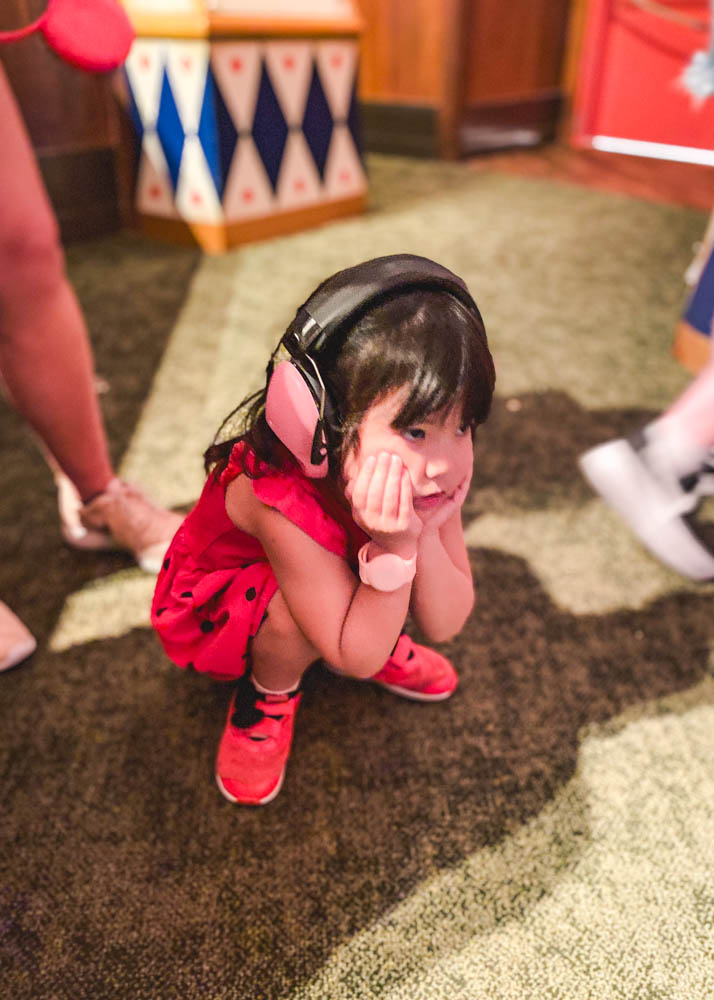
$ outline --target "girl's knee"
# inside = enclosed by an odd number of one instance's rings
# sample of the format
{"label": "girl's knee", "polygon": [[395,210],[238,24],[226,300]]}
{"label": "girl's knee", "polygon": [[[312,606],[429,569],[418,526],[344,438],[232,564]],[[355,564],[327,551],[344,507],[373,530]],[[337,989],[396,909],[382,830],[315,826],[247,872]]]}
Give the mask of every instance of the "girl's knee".
{"label": "girl's knee", "polygon": [[314,659],[320,655],[304,635],[295,621],[280,591],[277,589],[269,604],[264,619],[254,641],[277,643],[292,647],[298,646],[314,652]]}

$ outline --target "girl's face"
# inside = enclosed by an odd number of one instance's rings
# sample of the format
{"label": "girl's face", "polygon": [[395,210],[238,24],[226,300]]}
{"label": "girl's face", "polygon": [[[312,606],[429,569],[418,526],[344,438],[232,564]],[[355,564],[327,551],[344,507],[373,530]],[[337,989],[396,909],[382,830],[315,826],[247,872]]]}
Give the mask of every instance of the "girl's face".
{"label": "girl's face", "polygon": [[384,452],[398,455],[409,473],[412,485],[414,509],[423,521],[428,521],[430,515],[447,502],[464,482],[470,481],[473,467],[473,444],[470,429],[461,425],[461,409],[456,405],[449,411],[438,411],[411,427],[404,429],[394,428],[393,421],[399,412],[403,399],[403,390],[396,390],[369,408],[360,425],[357,446],[346,458],[343,465],[343,477],[347,481],[355,477],[366,457]]}

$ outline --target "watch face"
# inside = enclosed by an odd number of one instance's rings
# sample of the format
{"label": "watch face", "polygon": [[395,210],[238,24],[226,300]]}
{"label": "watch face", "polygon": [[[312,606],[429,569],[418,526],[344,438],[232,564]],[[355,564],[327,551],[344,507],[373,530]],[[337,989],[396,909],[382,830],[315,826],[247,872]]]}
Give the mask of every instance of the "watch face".
{"label": "watch face", "polygon": [[377,589],[387,592],[395,590],[414,579],[416,569],[416,555],[410,560],[406,560],[392,553],[383,553],[370,560],[367,559],[367,553],[370,543],[366,543],[358,552],[359,574],[361,581]]}
{"label": "watch face", "polygon": [[379,589],[391,590],[396,589],[405,583],[405,568],[403,560],[394,555],[386,554],[376,558],[370,566],[370,570],[376,585]]}

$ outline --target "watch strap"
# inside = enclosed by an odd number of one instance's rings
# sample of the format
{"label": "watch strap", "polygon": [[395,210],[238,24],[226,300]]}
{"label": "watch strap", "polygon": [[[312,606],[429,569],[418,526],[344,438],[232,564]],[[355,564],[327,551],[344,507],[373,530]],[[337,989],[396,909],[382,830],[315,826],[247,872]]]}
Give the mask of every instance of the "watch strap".
{"label": "watch strap", "polygon": [[378,590],[385,592],[392,592],[412,581],[416,573],[416,565],[417,559],[416,552],[411,559],[405,559],[393,553],[383,552],[368,559],[368,553],[371,542],[367,542],[360,549],[358,555],[359,575],[362,582]]}

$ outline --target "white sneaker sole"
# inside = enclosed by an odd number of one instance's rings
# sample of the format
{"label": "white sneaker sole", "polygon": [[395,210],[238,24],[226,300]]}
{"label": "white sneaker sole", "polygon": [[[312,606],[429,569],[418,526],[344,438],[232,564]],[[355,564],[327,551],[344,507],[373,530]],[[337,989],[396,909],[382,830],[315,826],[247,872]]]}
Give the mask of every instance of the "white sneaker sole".
{"label": "white sneaker sole", "polygon": [[225,799],[234,804],[249,805],[264,805],[275,799],[282,787],[285,775],[285,769],[283,769],[277,784],[273,790],[265,797],[254,803],[249,803],[243,802],[231,794],[225,787],[219,775],[215,773],[215,778],[218,788]]}
{"label": "white sneaker sole", "polygon": [[579,465],[588,482],[613,510],[617,512],[643,544],[662,562],[685,577],[701,582],[714,579],[714,556],[696,537],[681,516],[666,516],[666,510],[671,503],[627,441],[621,438],[591,449],[579,458]]}
{"label": "white sneaker sole", "polygon": [[[433,694],[416,691],[399,686],[387,683],[368,677],[364,680],[389,691],[399,696],[410,700],[422,702],[437,702],[446,700],[455,693],[456,688],[448,691]],[[357,679],[336,668],[327,661],[323,661],[327,668],[333,673],[338,676],[353,680]]]}
{"label": "white sneaker sole", "polygon": [[415,691],[395,685],[385,683],[381,681],[373,681],[376,685],[389,691],[401,697],[411,700],[421,702],[437,702],[446,700],[454,694],[455,690],[447,691],[433,694]]}

